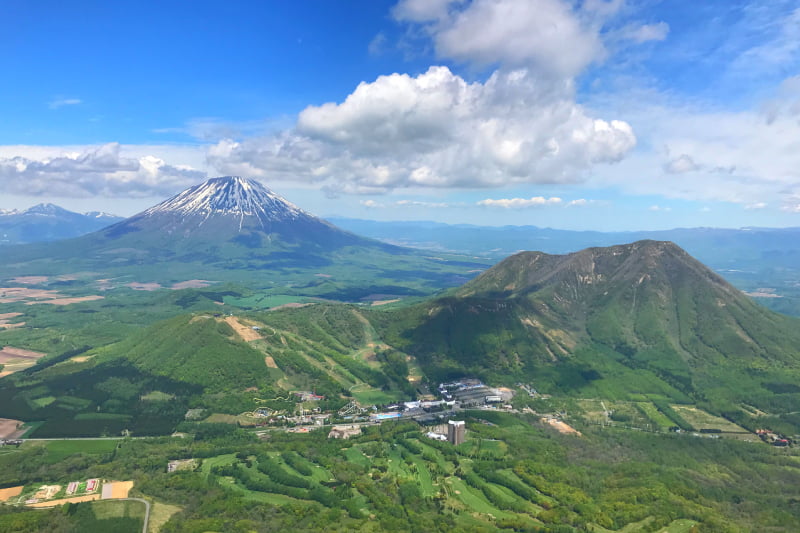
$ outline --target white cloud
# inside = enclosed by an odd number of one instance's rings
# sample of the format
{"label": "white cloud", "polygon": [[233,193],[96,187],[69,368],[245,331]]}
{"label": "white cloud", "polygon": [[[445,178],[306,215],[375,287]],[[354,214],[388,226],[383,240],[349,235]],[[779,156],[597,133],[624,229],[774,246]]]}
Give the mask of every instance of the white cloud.
{"label": "white cloud", "polygon": [[595,203],[593,200],[589,200],[581,198],[582,199],[577,199],[569,201],[566,205],[566,207],[582,207]]}
{"label": "white cloud", "polygon": [[594,109],[625,107],[625,118],[637,132],[641,148],[628,156],[611,170],[601,166],[594,167],[589,184],[598,187],[616,187],[628,194],[659,195],[666,197],[705,202],[720,201],[745,205],[763,202],[770,207],[783,205],[786,199],[800,192],[800,151],[797,140],[800,136],[800,103],[796,92],[789,89],[799,82],[790,77],[774,95],[752,109],[738,110],[720,110],[703,101],[687,102],[655,92],[635,89],[608,102],[592,101]]}
{"label": "white cloud", "polygon": [[668,24],[663,22],[652,24],[628,25],[621,29],[618,34],[619,39],[629,40],[638,43],[642,43],[652,41],[662,41],[666,39],[670,29]]}
{"label": "white cloud", "polygon": [[750,204],[747,204],[743,207],[747,210],[757,210],[764,209],[768,207],[768,204],[765,202],[755,202]]}
{"label": "white cloud", "polygon": [[439,208],[446,208],[450,207],[450,204],[442,202],[414,201],[416,200],[400,200],[395,202],[394,206],[395,205],[399,207],[417,207],[438,209]]}
{"label": "white cloud", "polygon": [[671,174],[680,174],[694,171],[700,169],[700,166],[696,164],[692,158],[685,154],[683,154],[678,157],[669,161],[664,167],[665,171]]}
{"label": "white cloud", "polygon": [[369,208],[382,208],[386,206],[383,203],[375,201],[370,199],[371,200],[361,200],[360,203],[363,206]]}
{"label": "white cloud", "polygon": [[571,79],[593,62],[604,57],[605,50],[596,27],[591,26],[582,16],[579,8],[561,0],[474,0],[463,6],[447,1],[402,0],[394,9],[396,19],[427,24],[426,28],[433,41],[436,52],[440,57],[478,65],[501,65],[514,68],[524,67],[532,69],[539,76],[558,79]]}
{"label": "white cloud", "polygon": [[402,73],[380,77],[372,83],[362,83],[342,102],[309,107],[299,114],[296,128],[279,135],[241,141],[222,141],[210,149],[208,162],[222,173],[242,174],[281,180],[320,182],[336,193],[376,193],[403,187],[433,187],[440,188],[495,187],[518,183],[552,183],[579,182],[592,166],[620,161],[637,143],[631,127],[623,121],[593,118],[573,100],[571,84],[564,84],[558,92],[525,70],[497,71],[485,82],[469,83],[445,67],[433,67],[416,78]]}
{"label": "white cloud", "polygon": [[670,207],[666,207],[657,205],[653,205],[649,207],[649,210],[655,212],[670,212],[672,209]]}
{"label": "white cloud", "polygon": [[28,155],[14,155],[13,147],[3,147],[0,151],[0,188],[4,193],[34,196],[59,196],[75,198],[96,196],[113,197],[139,197],[171,194],[206,177],[205,172],[198,171],[187,165],[169,164],[162,158],[150,154],[137,156],[122,153],[122,147],[116,142],[97,146],[81,147],[76,150],[63,150],[54,154],[52,150],[26,150],[21,146],[16,153],[28,152]]}
{"label": "white cloud", "polygon": [[57,98],[48,103],[48,108],[55,110],[65,106],[72,106],[81,104],[83,100],[76,98]]}
{"label": "white cloud", "polygon": [[463,0],[401,0],[392,10],[393,16],[398,20],[416,22],[427,22],[445,18],[448,14],[449,6]]}
{"label": "white cloud", "polygon": [[368,45],[368,53],[372,56],[378,56],[382,54],[387,44],[387,36],[383,33],[377,33]]}
{"label": "white cloud", "polygon": [[562,199],[557,197],[545,198],[546,197],[532,197],[527,199],[523,198],[499,199],[485,199],[477,202],[477,205],[485,207],[494,207],[508,209],[517,209],[537,207],[542,207],[552,205],[557,205],[562,203]]}

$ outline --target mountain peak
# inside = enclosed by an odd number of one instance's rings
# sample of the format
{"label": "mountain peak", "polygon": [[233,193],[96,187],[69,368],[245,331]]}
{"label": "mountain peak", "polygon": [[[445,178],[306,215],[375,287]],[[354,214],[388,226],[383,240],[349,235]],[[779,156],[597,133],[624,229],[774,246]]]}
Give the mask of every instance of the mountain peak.
{"label": "mountain peak", "polygon": [[538,291],[546,287],[564,292],[564,298],[570,299],[588,297],[598,291],[604,295],[610,286],[637,286],[646,281],[668,284],[685,275],[702,277],[727,292],[733,290],[729,284],[692,257],[680,247],[670,241],[641,240],[633,243],[604,247],[589,248],[566,255],[551,255],[540,252],[521,252],[502,261],[460,289],[459,294],[463,296],[496,296],[503,297],[527,294]]}
{"label": "mountain peak", "polygon": [[257,181],[236,176],[226,176],[211,179],[192,187],[145,211],[142,216],[146,217],[166,213],[176,213],[185,216],[201,216],[205,218],[216,215],[243,217],[255,217],[264,222],[288,221],[310,215],[273,192]]}
{"label": "mountain peak", "polygon": [[61,207],[51,203],[41,203],[31,207],[23,212],[25,214],[50,215],[67,214],[71,214],[73,213]]}

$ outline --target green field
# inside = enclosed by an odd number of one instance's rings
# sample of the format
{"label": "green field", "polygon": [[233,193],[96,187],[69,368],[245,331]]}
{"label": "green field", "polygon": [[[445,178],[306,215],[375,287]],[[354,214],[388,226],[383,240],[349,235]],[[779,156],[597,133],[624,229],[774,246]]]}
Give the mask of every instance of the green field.
{"label": "green field", "polygon": [[667,430],[675,424],[665,415],[660,411],[650,402],[638,402],[637,405],[645,414],[652,423],[660,430]]}
{"label": "green field", "polygon": [[212,468],[219,466],[228,465],[233,463],[237,460],[235,454],[226,454],[208,458],[202,460],[200,471],[207,475],[210,473]]}
{"label": "green field", "polygon": [[71,455],[77,454],[100,455],[113,453],[118,444],[119,440],[65,440],[63,441],[50,441],[46,443],[47,457],[47,461],[52,464],[56,463]]}
{"label": "green field", "polygon": [[403,393],[400,391],[396,391],[388,392],[372,388],[362,391],[356,390],[352,392],[353,397],[362,405],[385,405],[399,400],[403,398]]}

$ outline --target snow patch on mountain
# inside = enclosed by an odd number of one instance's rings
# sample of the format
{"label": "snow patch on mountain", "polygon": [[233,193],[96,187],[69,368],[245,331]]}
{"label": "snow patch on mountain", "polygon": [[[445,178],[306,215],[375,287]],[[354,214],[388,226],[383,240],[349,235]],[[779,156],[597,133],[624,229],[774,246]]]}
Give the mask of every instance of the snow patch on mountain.
{"label": "snow patch on mountain", "polygon": [[185,216],[201,216],[205,218],[214,215],[245,217],[257,217],[263,222],[289,221],[307,217],[316,218],[279,196],[257,181],[236,176],[230,176],[210,179],[203,183],[190,188],[142,213],[143,218],[163,214],[179,214]]}
{"label": "snow patch on mountain", "polygon": [[119,219],[120,217],[116,215],[110,213],[99,211],[92,211],[83,213],[83,215],[90,218],[101,219]]}

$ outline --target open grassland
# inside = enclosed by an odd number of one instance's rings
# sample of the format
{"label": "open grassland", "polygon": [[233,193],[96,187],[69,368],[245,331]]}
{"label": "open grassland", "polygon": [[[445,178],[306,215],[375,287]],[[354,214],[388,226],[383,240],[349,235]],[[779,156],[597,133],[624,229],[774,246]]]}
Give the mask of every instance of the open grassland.
{"label": "open grassland", "polygon": [[688,422],[695,428],[699,430],[708,429],[717,429],[724,433],[746,433],[747,431],[743,428],[721,417],[715,416],[696,407],[683,405],[672,405],[673,408]]}
{"label": "open grassland", "polygon": [[118,440],[82,440],[78,441],[72,440],[64,440],[62,441],[51,441],[46,443],[47,456],[46,457],[47,462],[52,464],[60,462],[65,458],[76,454],[99,455],[112,454],[118,445]]}
{"label": "open grassland", "polygon": [[159,533],[164,525],[168,522],[171,517],[183,509],[179,506],[166,504],[159,501],[153,501],[151,504],[151,511],[148,524],[148,533]]}

